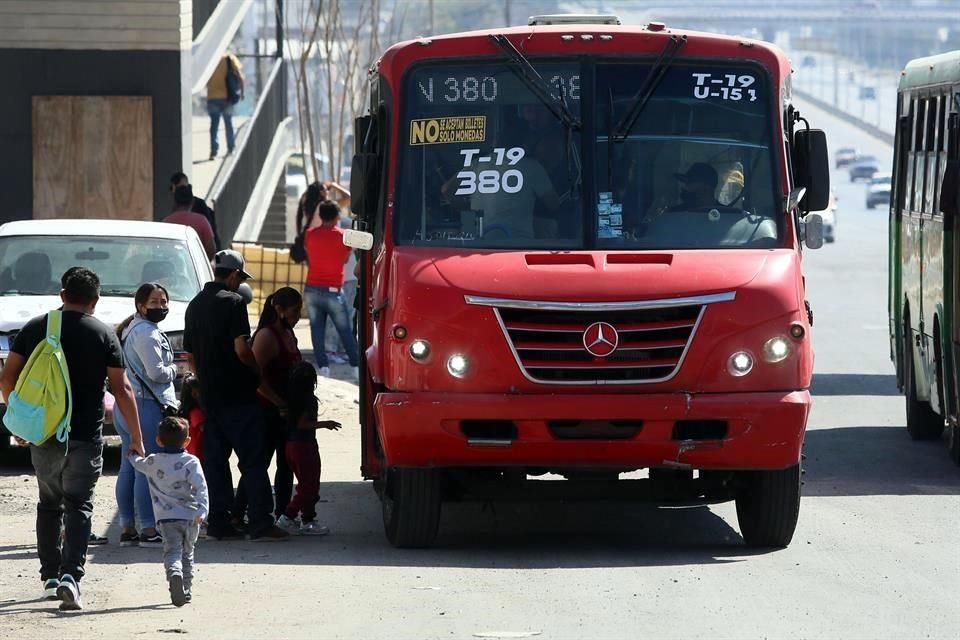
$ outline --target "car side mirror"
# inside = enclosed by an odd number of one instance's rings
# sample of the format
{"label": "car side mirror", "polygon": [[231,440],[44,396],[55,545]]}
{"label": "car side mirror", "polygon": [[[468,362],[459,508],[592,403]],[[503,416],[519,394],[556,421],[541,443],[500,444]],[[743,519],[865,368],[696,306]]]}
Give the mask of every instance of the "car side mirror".
{"label": "car side mirror", "polygon": [[819,249],[824,245],[823,228],[823,222],[822,218],[819,214],[811,213],[806,216],[803,220],[803,237],[806,247],[814,250]]}
{"label": "car side mirror", "polygon": [[806,187],[806,192],[800,203],[805,211],[819,211],[827,209],[830,203],[830,178],[829,157],[825,133],[821,130],[813,129],[801,129],[794,134],[794,161],[795,187]]}

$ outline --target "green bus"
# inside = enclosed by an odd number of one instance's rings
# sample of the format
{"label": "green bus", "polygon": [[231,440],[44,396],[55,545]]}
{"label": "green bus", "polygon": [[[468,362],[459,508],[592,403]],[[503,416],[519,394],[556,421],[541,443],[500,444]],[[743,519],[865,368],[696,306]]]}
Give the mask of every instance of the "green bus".
{"label": "green bus", "polygon": [[906,398],[906,422],[909,435],[916,440],[940,439],[947,425],[950,456],[960,465],[960,424],[958,420],[958,364],[960,360],[960,296],[957,289],[960,278],[960,227],[956,224],[960,202],[957,185],[960,180],[960,50],[950,53],[913,60],[904,68],[898,88],[898,117],[894,147],[894,162],[889,224],[889,280],[888,303],[891,357],[896,367],[898,384]]}

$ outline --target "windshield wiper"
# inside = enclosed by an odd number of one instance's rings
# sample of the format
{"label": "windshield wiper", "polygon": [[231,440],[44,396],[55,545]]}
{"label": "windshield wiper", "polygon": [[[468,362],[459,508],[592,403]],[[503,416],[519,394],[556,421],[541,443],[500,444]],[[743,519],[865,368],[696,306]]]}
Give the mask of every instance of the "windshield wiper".
{"label": "windshield wiper", "polygon": [[613,131],[610,142],[623,142],[628,138],[643,111],[666,72],[670,67],[678,51],[687,41],[687,35],[680,36],[672,35],[656,61],[645,81],[634,96],[632,104],[624,116]]}
{"label": "windshield wiper", "polygon": [[131,297],[135,296],[135,291],[127,289],[114,288],[112,289],[105,289],[101,291],[102,295],[114,296],[127,297]]}
{"label": "windshield wiper", "polygon": [[0,295],[5,296],[13,296],[17,295],[28,296],[33,296],[56,295],[56,293],[39,291],[11,289],[12,290],[8,290],[0,291]]}
{"label": "windshield wiper", "polygon": [[489,37],[496,44],[506,53],[512,64],[512,70],[530,90],[551,112],[554,116],[570,129],[580,130],[582,125],[578,118],[569,110],[564,102],[559,99],[552,93],[550,84],[539,74],[527,58],[502,34],[494,34]]}

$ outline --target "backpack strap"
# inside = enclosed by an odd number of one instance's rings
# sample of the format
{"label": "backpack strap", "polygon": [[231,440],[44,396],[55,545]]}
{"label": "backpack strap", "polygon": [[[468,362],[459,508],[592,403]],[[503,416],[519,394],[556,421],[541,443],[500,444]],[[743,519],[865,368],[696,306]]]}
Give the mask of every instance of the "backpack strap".
{"label": "backpack strap", "polygon": [[72,392],[69,372],[65,356],[62,350],[61,340],[62,320],[62,313],[59,309],[48,312],[47,319],[47,332],[46,339],[49,344],[57,350],[56,358],[65,382],[67,406],[66,418],[57,431],[57,440],[62,443],[68,443],[72,416]]}

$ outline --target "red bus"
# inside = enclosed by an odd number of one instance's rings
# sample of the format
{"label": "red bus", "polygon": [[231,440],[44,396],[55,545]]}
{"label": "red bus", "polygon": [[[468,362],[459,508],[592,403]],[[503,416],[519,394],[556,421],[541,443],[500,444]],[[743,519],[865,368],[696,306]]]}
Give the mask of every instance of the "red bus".
{"label": "red bus", "polygon": [[623,27],[615,17],[551,16],[531,19],[529,26],[425,38],[392,46],[371,72],[371,111],[356,121],[351,193],[359,224],[344,242],[368,250],[362,259],[360,343],[365,352],[361,379],[362,471],[380,493],[386,535],[396,547],[432,545],[444,500],[583,497],[708,502],[735,500],[743,538],[749,545],[786,546],[792,538],[799,510],[801,450],[809,408],[813,359],[800,249],[822,244],[820,211],[828,205],[829,171],[824,134],[809,127],[791,103],[790,63],[782,52],[767,43],[706,33],[674,31],[659,23]]}

